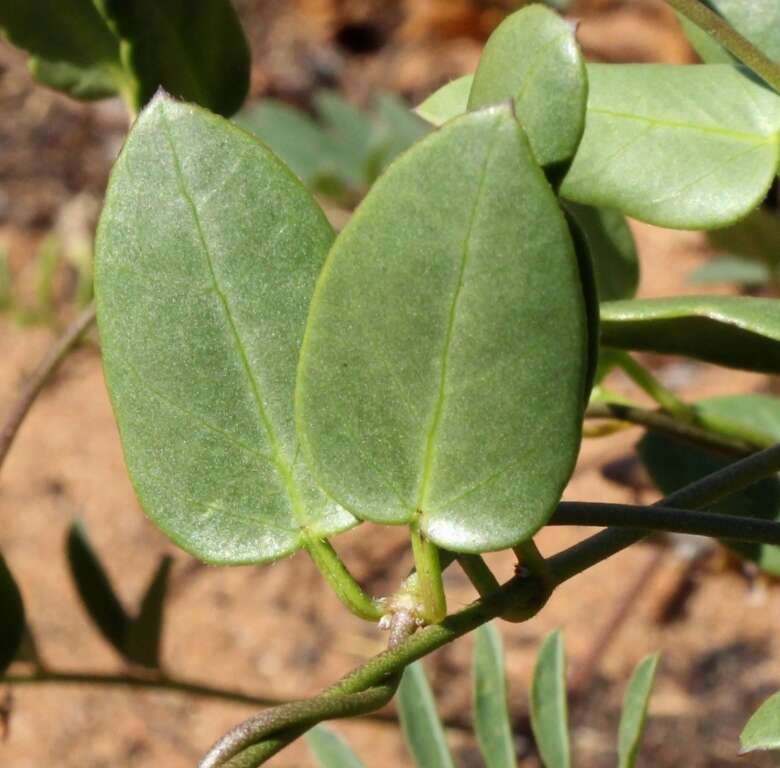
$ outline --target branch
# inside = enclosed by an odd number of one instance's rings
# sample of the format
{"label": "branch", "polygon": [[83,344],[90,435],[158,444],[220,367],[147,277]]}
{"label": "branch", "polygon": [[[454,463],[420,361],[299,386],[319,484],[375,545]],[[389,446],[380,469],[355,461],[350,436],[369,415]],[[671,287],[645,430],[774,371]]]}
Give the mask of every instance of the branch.
{"label": "branch", "polygon": [[749,455],[763,447],[683,422],[665,413],[616,403],[592,403],[586,408],[585,417],[589,419],[611,419],[635,424],[656,432],[681,439],[728,455],[741,457]]}
{"label": "branch", "polygon": [[780,94],[780,67],[770,58],[739,33],[724,19],[705,5],[701,0],[666,0],[667,3],[711,36],[738,59],[763,78],[776,92]]}
{"label": "branch", "polygon": [[5,419],[0,426],[0,471],[14,439],[33,403],[51,376],[68,354],[72,350],[95,319],[95,306],[92,302],[68,325],[63,333],[50,348],[20,392]]}
{"label": "branch", "polygon": [[780,523],[762,519],[657,506],[636,506],[620,504],[577,502],[561,502],[547,525],[610,526],[628,528],[641,528],[647,531],[661,531],[694,535],[751,543],[780,545]]}
{"label": "branch", "polygon": [[[780,472],[780,443],[743,459],[676,491],[658,502],[653,506],[662,507],[696,509],[708,506],[722,498],[742,490],[764,478]],[[649,533],[646,529],[613,527],[599,533],[549,558],[550,567],[560,583],[605,559],[642,540]]]}

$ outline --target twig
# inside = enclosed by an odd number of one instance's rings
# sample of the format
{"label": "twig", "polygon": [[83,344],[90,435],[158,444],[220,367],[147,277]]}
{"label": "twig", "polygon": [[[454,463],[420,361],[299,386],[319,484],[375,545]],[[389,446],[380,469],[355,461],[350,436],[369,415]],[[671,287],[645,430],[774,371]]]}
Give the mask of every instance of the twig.
{"label": "twig", "polygon": [[668,4],[674,8],[710,35],[737,58],[765,80],[776,92],[780,93],[780,67],[771,59],[739,33],[724,19],[705,5],[701,0],[666,0]]}
{"label": "twig", "polygon": [[95,306],[92,302],[69,324],[63,333],[49,349],[33,373],[25,384],[0,427],[0,470],[1,470],[14,439],[33,403],[51,376],[95,320]]}
{"label": "twig", "polygon": [[635,424],[656,432],[685,440],[726,454],[740,457],[748,455],[765,446],[759,446],[684,422],[662,412],[614,403],[591,403],[584,414],[587,419],[610,419]]}
{"label": "twig", "polygon": [[644,506],[588,502],[561,502],[547,525],[609,526],[634,529],[641,528],[646,532],[657,531],[695,535],[751,543],[780,545],[780,522],[757,518],[673,508],[658,505]]}

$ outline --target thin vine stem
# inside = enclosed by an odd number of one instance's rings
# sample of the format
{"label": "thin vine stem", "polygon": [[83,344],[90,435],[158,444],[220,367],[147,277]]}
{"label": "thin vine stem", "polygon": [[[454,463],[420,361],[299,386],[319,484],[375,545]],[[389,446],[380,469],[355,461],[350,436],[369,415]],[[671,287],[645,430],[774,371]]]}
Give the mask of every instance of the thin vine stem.
{"label": "thin vine stem", "polygon": [[21,425],[40,392],[59,366],[93,323],[97,314],[94,302],[86,307],[66,328],[62,334],[47,351],[43,358],[25,384],[0,426],[0,471]]}
{"label": "thin vine stem", "polygon": [[747,456],[766,446],[729,436],[690,423],[684,422],[668,414],[658,411],[615,403],[596,402],[589,405],[585,413],[585,419],[612,420],[634,424],[659,433],[678,438],[727,455],[741,457]]}
{"label": "thin vine stem", "polygon": [[579,525],[586,526],[640,528],[649,531],[659,531],[688,534],[750,543],[780,545],[780,522],[748,517],[721,514],[660,506],[637,506],[622,504],[579,502],[562,502],[547,524],[559,526]]}
{"label": "thin vine stem", "polygon": [[724,19],[699,0],[665,0],[668,4],[710,35],[733,55],[757,74],[778,93],[780,93],[780,66],[739,33]]}
{"label": "thin vine stem", "polygon": [[[338,717],[348,717],[365,712],[364,706],[370,696],[353,698],[355,694],[368,693],[378,686],[377,701],[384,701],[383,695],[406,666],[508,611],[524,610],[526,620],[539,612],[553,591],[529,572],[521,571],[492,594],[478,600],[459,612],[445,618],[441,623],[427,626],[359,667],[336,684],[311,699],[268,710],[238,726],[217,742],[199,768],[254,768],[317,722]],[[661,508],[693,508],[706,506],[759,480],[780,471],[780,444],[739,461],[671,494],[656,505]],[[548,559],[549,578],[556,586],[643,538],[649,533],[646,529],[624,528],[610,528]]]}

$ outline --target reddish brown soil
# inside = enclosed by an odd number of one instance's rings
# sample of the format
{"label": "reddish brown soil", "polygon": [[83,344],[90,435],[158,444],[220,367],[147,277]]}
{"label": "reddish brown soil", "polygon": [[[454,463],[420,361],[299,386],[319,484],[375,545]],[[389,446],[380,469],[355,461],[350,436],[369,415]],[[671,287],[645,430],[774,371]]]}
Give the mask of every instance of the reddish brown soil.
{"label": "reddish brown soil", "polygon": [[[170,545],[142,515],[127,478],[95,346],[86,346],[72,356],[32,410],[0,478],[0,545],[22,587],[31,625],[44,660],[55,669],[115,672],[123,667],[88,623],[66,571],[62,538],[71,519],[81,516],[127,604],[136,601],[162,552],[176,556],[163,655],[167,673],[268,696],[295,697],[310,695],[382,648],[386,638],[377,629],[346,614],[303,555],[266,568],[206,569]],[[770,758],[736,758],[740,727],[761,699],[780,686],[779,591],[773,583],[751,580],[723,557],[711,558],[677,619],[663,625],[658,619],[687,564],[673,549],[612,644],[588,693],[572,714],[576,764],[584,768],[613,767],[618,706],[631,667],[645,654],[659,649],[663,655],[641,765],[662,768],[717,768],[772,765]],[[328,61],[347,92],[359,100],[380,84],[418,97],[439,81],[472,67],[482,41],[499,16],[500,4],[445,0],[393,3],[299,0],[284,7],[248,0],[240,4],[251,29],[255,55],[254,94],[273,92],[304,103]],[[29,768],[55,764],[67,768],[186,768],[224,730],[253,711],[251,707],[189,699],[177,694],[48,685],[15,689],[10,734],[0,746],[0,765]],[[22,282],[32,248],[74,192],[85,190],[98,197],[122,130],[121,113],[114,105],[77,106],[30,83],[17,53],[0,47],[1,84],[0,167],[4,203],[0,208],[0,237]],[[645,543],[563,586],[537,618],[524,625],[501,625],[507,653],[511,705],[523,767],[539,766],[527,732],[527,695],[529,676],[541,636],[562,626],[573,665],[584,657],[616,600],[654,554],[656,546]],[[690,56],[671,16],[660,2],[579,2],[581,38],[592,55],[605,59],[686,61]],[[460,766],[481,765],[468,726],[470,637],[437,652],[427,663],[443,714],[455,725],[447,732]],[[665,295],[685,290],[685,275],[706,257],[702,236],[635,225],[643,260],[642,295]],[[401,531],[364,526],[336,542],[357,575],[378,592],[390,589],[411,565]],[[566,498],[610,501],[651,500],[651,491],[632,492],[603,480],[600,467],[629,453],[637,432],[586,442]],[[0,321],[0,413],[5,413],[19,385],[53,337],[48,328],[21,328],[3,316]],[[764,388],[765,378],[670,359],[654,359],[658,374],[688,397]],[[410,765],[396,726],[367,719],[337,725],[371,768]],[[330,42],[346,22],[370,21],[389,41],[372,56],[350,57]],[[544,553],[554,552],[587,533],[571,529],[548,529],[539,538]],[[465,605],[474,595],[455,570],[447,576],[451,608]],[[271,761],[280,768],[314,765],[300,742]],[[489,557],[503,576],[512,572],[510,556]]]}

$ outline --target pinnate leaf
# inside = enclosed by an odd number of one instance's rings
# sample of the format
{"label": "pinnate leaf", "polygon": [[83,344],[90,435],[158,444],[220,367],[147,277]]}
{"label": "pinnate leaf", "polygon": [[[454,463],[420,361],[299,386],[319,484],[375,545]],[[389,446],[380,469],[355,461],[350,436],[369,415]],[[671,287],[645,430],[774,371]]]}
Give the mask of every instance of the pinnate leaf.
{"label": "pinnate leaf", "polygon": [[398,706],[402,729],[405,741],[417,768],[455,768],[447,746],[442,725],[437,712],[434,698],[425,676],[421,662],[415,662],[407,667],[404,671],[397,695]]}
{"label": "pinnate leaf", "polygon": [[618,735],[618,768],[634,768],[645,725],[649,700],[659,658],[658,653],[644,658],[636,667],[629,682],[623,703]]}
{"label": "pinnate leaf", "polygon": [[683,355],[729,367],[769,373],[780,373],[780,300],[745,297],[720,296],[685,296],[669,298],[607,302],[601,305],[601,325],[602,341],[605,345],[631,350]]}
{"label": "pinnate leaf", "polygon": [[475,732],[486,768],[514,768],[516,764],[516,754],[507,705],[507,696],[503,652],[500,635],[494,624],[486,624],[479,628],[476,634],[476,641],[474,655],[474,688],[473,692]]}
{"label": "pinnate leaf", "polygon": [[323,494],[311,478],[298,448],[292,406],[296,365],[310,296],[334,234],[323,214],[304,187],[282,163],[252,137],[213,114],[160,97],[152,102],[136,123],[115,166],[99,226],[96,260],[96,292],[106,378],[119,426],[129,472],[145,512],[180,546],[208,562],[241,563],[273,560],[304,546],[309,535],[320,538],[353,525],[354,519]]}
{"label": "pinnate leaf", "polygon": [[[328,493],[361,518],[386,523],[419,522],[428,539],[450,550],[474,552],[504,548],[528,537],[547,519],[569,477],[579,445],[583,394],[588,356],[587,323],[576,257],[562,212],[508,105],[472,113],[452,121],[401,156],[374,186],[331,250],[312,301],[298,375],[295,414],[313,470]],[[541,438],[556,433],[555,442]]]}
{"label": "pinnate leaf", "polygon": [[537,746],[545,768],[571,768],[565,673],[565,654],[562,634],[557,629],[546,637],[540,649],[534,671],[531,695],[531,723]]}

